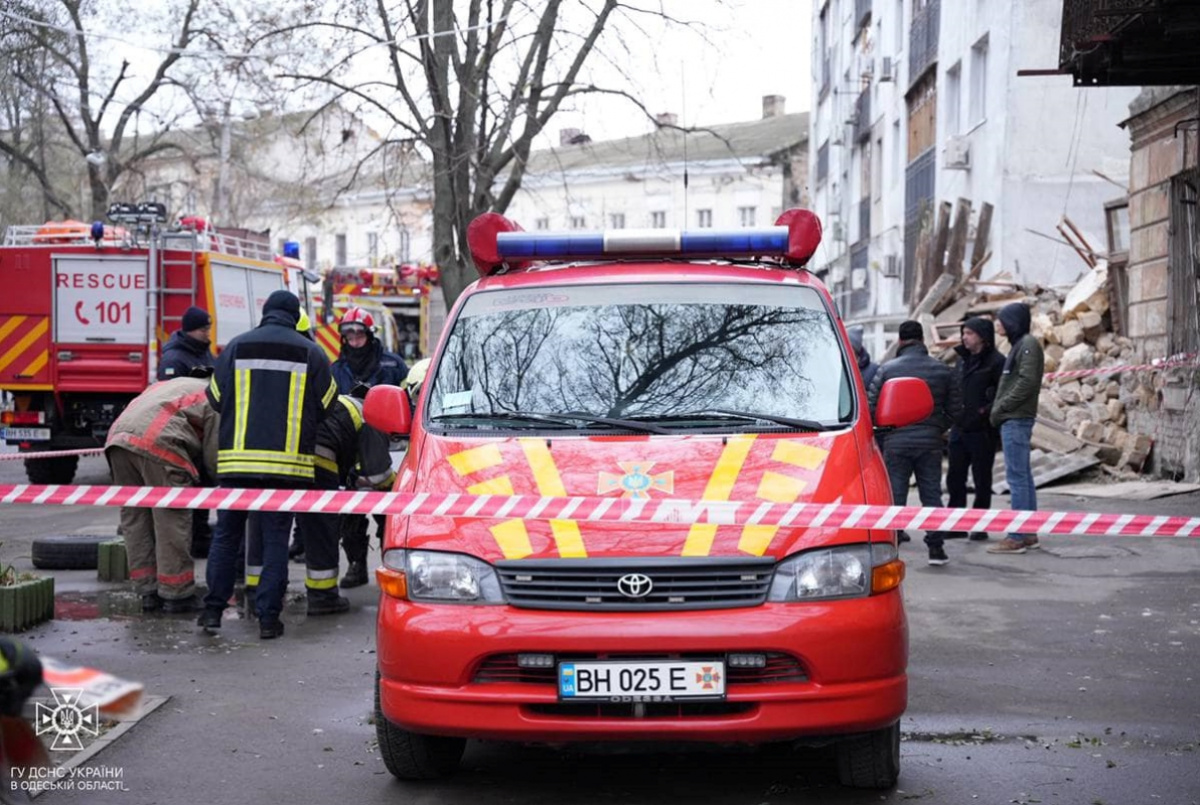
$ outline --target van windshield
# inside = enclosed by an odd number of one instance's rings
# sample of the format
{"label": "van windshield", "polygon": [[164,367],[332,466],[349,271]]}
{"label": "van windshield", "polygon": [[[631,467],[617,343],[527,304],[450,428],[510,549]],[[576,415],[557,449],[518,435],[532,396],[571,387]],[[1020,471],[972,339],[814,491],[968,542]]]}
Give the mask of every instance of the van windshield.
{"label": "van windshield", "polygon": [[501,429],[543,426],[618,427],[612,420],[667,423],[671,430],[710,426],[723,416],[743,430],[756,419],[783,418],[834,426],[852,416],[850,385],[834,324],[818,293],[812,288],[774,285],[663,283],[498,290],[478,293],[467,300],[449,332],[428,399],[427,418],[437,426]]}

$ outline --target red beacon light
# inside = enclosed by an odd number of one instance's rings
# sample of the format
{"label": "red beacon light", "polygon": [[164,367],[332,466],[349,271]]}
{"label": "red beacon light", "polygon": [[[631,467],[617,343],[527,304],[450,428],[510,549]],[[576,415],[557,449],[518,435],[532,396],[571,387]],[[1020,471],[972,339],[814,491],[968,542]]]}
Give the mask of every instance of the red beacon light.
{"label": "red beacon light", "polygon": [[791,209],[784,212],[772,227],[725,230],[673,230],[669,229],[549,232],[524,232],[518,224],[496,213],[486,213],[474,219],[468,228],[467,237],[472,257],[481,276],[486,277],[506,268],[520,270],[534,261],[579,259],[608,260],[643,258],[732,258],[775,257],[785,266],[800,268],[807,264],[821,241],[822,230],[819,218],[809,210]]}

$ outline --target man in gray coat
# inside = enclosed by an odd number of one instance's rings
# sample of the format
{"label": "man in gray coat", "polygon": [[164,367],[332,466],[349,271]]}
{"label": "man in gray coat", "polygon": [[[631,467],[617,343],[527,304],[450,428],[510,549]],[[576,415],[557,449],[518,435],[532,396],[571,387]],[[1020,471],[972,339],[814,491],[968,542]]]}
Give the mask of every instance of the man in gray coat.
{"label": "man in gray coat", "polygon": [[[929,355],[923,341],[923,328],[919,322],[908,320],[900,325],[897,357],[883,364],[876,373],[868,390],[868,401],[873,418],[882,385],[891,378],[914,377],[926,381],[934,401],[934,412],[923,421],[889,432],[884,441],[883,453],[891,484],[895,505],[906,505],[910,476],[916,475],[919,496],[922,506],[937,507],[942,506],[941,489],[942,452],[949,429],[960,416],[962,407],[961,389],[947,365]],[[940,566],[949,563],[944,548],[944,532],[931,531],[925,537],[930,565]]]}

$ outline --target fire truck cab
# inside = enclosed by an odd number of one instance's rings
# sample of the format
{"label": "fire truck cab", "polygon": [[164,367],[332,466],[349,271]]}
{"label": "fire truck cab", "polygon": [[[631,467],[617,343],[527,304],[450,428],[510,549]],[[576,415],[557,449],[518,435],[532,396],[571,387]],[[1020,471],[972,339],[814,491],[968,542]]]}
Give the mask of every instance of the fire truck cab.
{"label": "fire truck cab", "polygon": [[[188,218],[168,228],[162,204],[115,204],[108,213],[114,227],[70,221],[8,228],[0,254],[0,390],[12,396],[0,418],[0,438],[24,452],[102,447],[108,429],[125,405],[155,380],[160,346],[179,327],[185,309],[195,304],[213,315],[212,340],[214,353],[234,337],[256,326],[264,300],[275,289],[292,289],[311,310],[302,269],[274,262],[268,236],[246,230],[211,227],[204,219]],[[70,483],[78,461],[77,456],[25,461],[28,478],[35,483]]]}

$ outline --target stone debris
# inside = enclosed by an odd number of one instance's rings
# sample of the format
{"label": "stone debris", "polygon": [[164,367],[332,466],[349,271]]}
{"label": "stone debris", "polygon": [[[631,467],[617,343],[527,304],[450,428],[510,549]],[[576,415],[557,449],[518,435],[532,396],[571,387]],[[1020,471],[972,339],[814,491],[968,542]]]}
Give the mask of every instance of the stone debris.
{"label": "stone debris", "polygon": [[[1032,333],[1044,347],[1046,373],[1101,369],[1138,361],[1133,341],[1112,331],[1107,263],[1100,259],[1064,294],[1055,289],[1023,286],[1013,281],[1008,272],[986,279],[967,278],[957,284],[950,295],[942,296],[929,312],[934,314],[930,352],[950,364],[959,359],[953,348],[960,343],[960,323],[970,316],[983,315],[993,319],[1000,308],[1017,300],[1031,305]],[[1047,379],[1042,386],[1034,447],[1048,453],[1093,459],[1119,478],[1143,471],[1152,448],[1151,437],[1127,431],[1127,404],[1149,403],[1155,393],[1149,381],[1129,373],[1116,375],[1093,374],[1081,377]],[[1007,354],[1007,341],[997,337],[997,349]]]}

